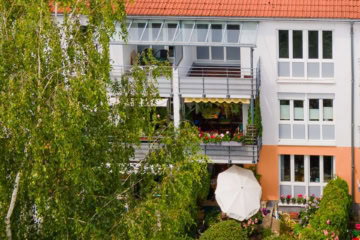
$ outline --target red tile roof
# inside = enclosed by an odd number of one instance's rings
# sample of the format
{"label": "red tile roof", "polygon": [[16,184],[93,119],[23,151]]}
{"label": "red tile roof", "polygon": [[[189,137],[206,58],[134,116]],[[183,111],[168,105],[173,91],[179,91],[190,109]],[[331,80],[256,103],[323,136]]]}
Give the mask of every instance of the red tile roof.
{"label": "red tile roof", "polygon": [[133,0],[127,4],[126,10],[128,15],[152,16],[168,16],[221,17],[234,17],[257,18],[320,18],[343,19],[360,19],[360,0]]}

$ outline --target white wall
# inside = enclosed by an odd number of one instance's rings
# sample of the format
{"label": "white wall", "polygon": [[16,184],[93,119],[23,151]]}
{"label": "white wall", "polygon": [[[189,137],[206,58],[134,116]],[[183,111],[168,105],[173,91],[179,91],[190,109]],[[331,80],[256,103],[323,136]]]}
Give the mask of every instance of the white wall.
{"label": "white wall", "polygon": [[[334,105],[335,137],[337,146],[350,146],[351,126],[350,110],[351,104],[350,94],[351,86],[351,66],[350,43],[350,23],[325,22],[275,21],[262,21],[259,25],[257,44],[257,48],[255,51],[255,65],[259,55],[261,58],[261,74],[262,78],[261,93],[261,103],[263,130],[263,144],[270,145],[276,145],[280,142],[278,140],[279,108],[278,93],[331,93],[335,94]],[[333,30],[333,47],[334,71],[334,81],[326,83],[310,83],[305,81],[296,81],[289,83],[283,82],[279,82],[277,76],[277,53],[278,49],[277,36],[277,29],[292,30]],[[319,145],[313,144],[309,143],[309,145]]]}
{"label": "white wall", "polygon": [[196,58],[195,51],[195,47],[189,46],[184,46],[183,49],[183,58],[180,63],[179,66],[179,74],[181,75],[185,73],[189,70]]}

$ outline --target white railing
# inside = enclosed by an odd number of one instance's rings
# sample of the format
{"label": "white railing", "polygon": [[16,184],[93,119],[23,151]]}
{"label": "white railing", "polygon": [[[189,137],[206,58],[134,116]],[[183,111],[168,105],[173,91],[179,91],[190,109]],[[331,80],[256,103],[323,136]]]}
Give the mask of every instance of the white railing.
{"label": "white railing", "polygon": [[[173,92],[173,80],[172,78],[168,78],[164,76],[161,76],[155,79],[157,80],[154,83],[158,90],[161,97],[171,97]],[[128,65],[113,65],[112,68],[111,75],[113,79],[114,80],[118,80],[123,76],[129,76],[130,80],[132,76],[132,71],[134,70],[134,66]],[[153,81],[153,75],[152,77],[153,72],[150,66],[140,66],[138,67],[143,68],[148,75],[149,81]],[[169,67],[171,70],[172,71],[172,67]]]}
{"label": "white railing", "polygon": [[230,98],[233,97],[238,97],[249,98],[256,93],[257,89],[256,78],[257,73],[256,68],[252,69],[248,68],[242,68],[239,66],[216,66],[194,65],[185,67],[186,66],[179,67],[179,93],[183,95],[201,95],[202,97],[213,96],[218,96]]}
{"label": "white railing", "polygon": [[[156,85],[162,97],[172,97],[175,88],[179,94],[184,97],[211,97],[234,98],[249,98],[258,96],[261,82],[260,75],[260,61],[259,61],[256,68],[241,68],[240,66],[230,65],[203,65],[195,64],[191,66],[183,66],[171,69],[178,72],[172,75],[178,79],[176,86],[174,84],[173,78],[167,79],[161,76],[156,80]],[[130,76],[134,66],[118,65],[114,65],[111,73],[113,78],[115,79],[127,74]],[[139,67],[144,68],[149,75],[149,80],[153,79],[151,73],[152,75],[151,67],[147,66],[141,66]]]}

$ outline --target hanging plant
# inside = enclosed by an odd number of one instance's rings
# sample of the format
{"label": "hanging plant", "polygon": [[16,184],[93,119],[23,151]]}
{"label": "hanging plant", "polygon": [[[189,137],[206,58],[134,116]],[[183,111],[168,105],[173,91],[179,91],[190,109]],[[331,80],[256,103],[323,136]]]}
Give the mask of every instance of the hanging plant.
{"label": "hanging plant", "polygon": [[217,119],[219,117],[220,111],[221,109],[215,105],[214,105],[211,103],[202,103],[200,106],[200,111],[202,115],[205,119]]}

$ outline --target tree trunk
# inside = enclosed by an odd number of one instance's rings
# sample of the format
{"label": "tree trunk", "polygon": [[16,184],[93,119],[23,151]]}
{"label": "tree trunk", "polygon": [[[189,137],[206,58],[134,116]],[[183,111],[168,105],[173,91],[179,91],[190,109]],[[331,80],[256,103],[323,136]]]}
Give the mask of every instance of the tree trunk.
{"label": "tree trunk", "polygon": [[16,202],[19,185],[20,178],[21,172],[18,172],[16,176],[14,187],[13,191],[9,208],[5,219],[6,229],[6,233],[8,240],[12,240],[11,223],[11,218],[15,205]]}

